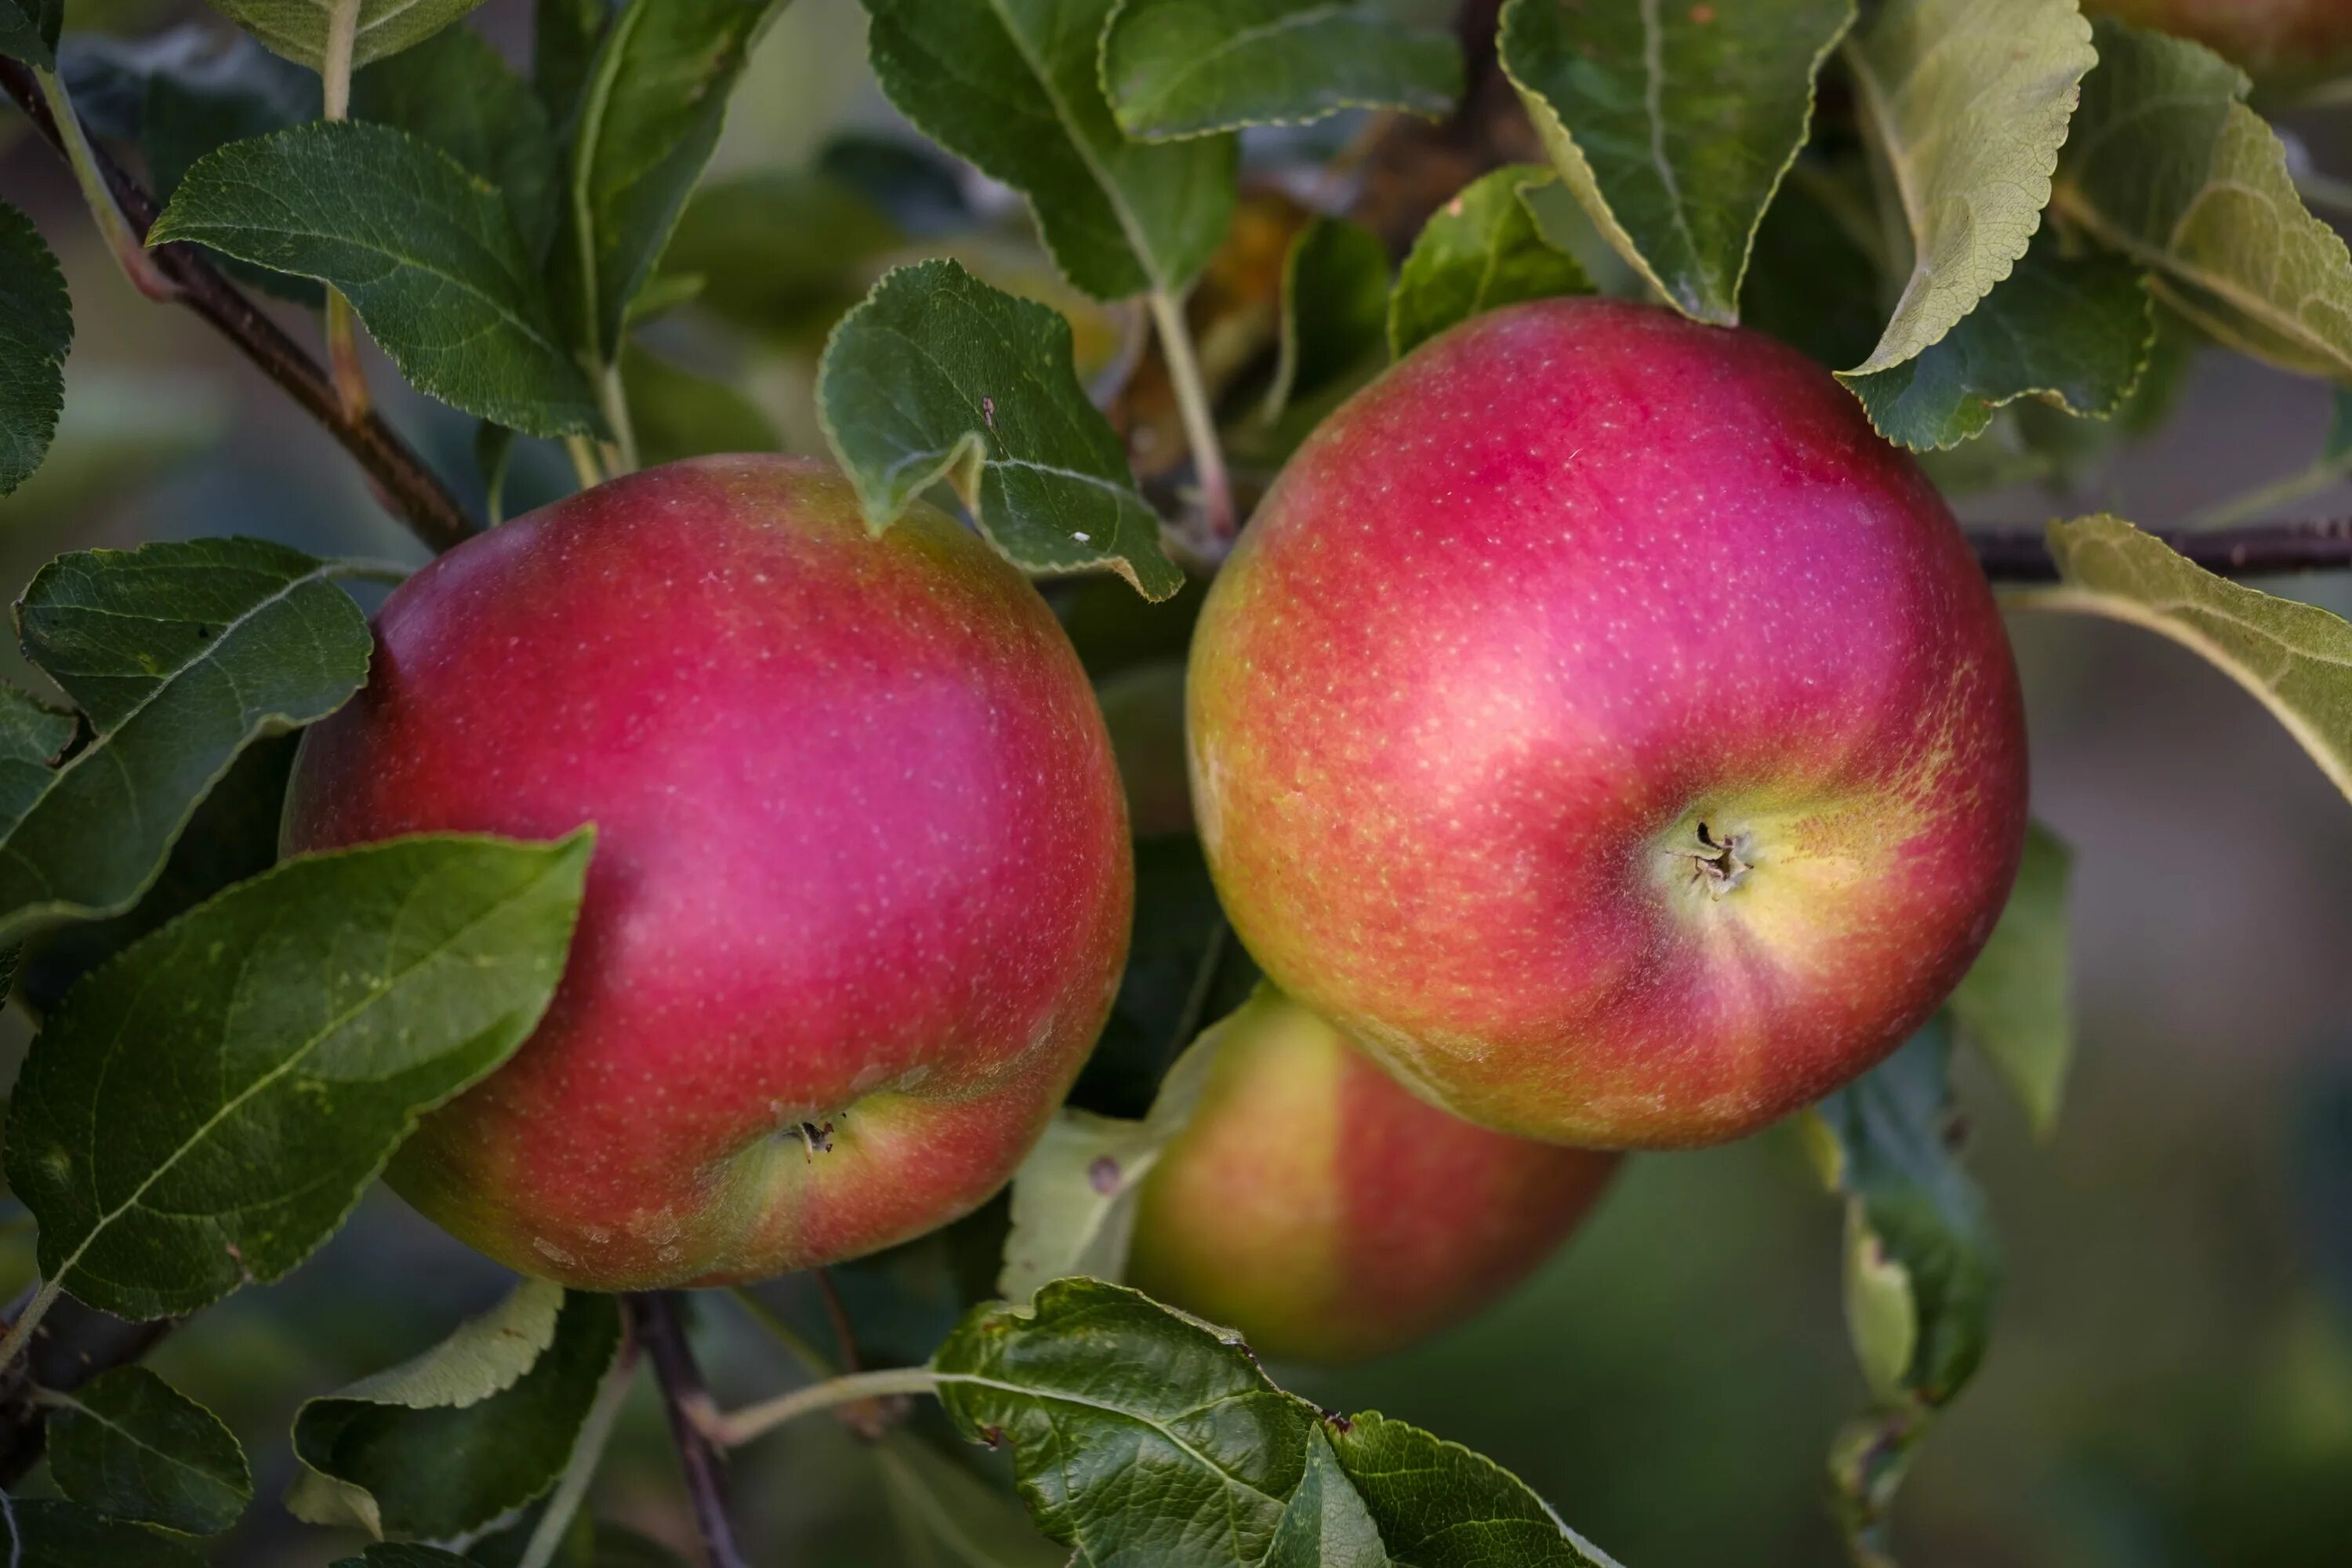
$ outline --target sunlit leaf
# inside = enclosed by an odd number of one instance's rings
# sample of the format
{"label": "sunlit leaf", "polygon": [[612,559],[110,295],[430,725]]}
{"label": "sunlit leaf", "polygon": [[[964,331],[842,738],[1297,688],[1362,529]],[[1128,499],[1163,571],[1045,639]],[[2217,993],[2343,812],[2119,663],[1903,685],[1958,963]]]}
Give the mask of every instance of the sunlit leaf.
{"label": "sunlit leaf", "polygon": [[1443,28],[1417,28],[1401,23],[1376,5],[1313,0],[1119,0],[1103,37],[1101,72],[1117,120],[1128,134],[1148,140],[1187,137],[1253,125],[1307,123],[1347,109],[1386,109],[1436,118],[1450,111],[1463,89],[1459,43]]}
{"label": "sunlit leaf", "polygon": [[1482,312],[1532,299],[1591,292],[1591,285],[1580,263],[1545,238],[1525,199],[1528,190],[1550,184],[1553,172],[1537,165],[1510,165],[1478,177],[1428,219],[1399,272],[1388,308],[1387,333],[1391,353],[1400,357],[1438,332]]}

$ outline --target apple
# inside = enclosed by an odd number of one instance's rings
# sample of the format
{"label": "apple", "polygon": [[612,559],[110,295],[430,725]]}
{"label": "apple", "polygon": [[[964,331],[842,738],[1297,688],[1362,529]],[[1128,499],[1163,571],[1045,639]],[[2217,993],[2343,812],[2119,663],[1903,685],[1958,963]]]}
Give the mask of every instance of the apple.
{"label": "apple", "polygon": [[2352,6],[2344,0],[2084,0],[2084,15],[2114,16],[2132,25],[2166,32],[2204,44],[2262,80],[2306,81],[2352,67]]}
{"label": "apple", "polygon": [[1477,317],[1423,346],[1338,411],[1289,461],[1208,595],[1191,656],[1187,717],[1193,804],[1217,889],[1240,939],[1268,976],[1440,1107],[1504,1132],[1604,1148],[1700,1146],[1746,1134],[1853,1079],[1894,1050],[1947,996],[1993,928],[2019,865],[2026,821],[2026,742],[2015,668],[1991,595],[1954,519],[1913,460],[1875,436],[1856,400],[1801,355],[1754,331],[1698,325],[1658,307],[1587,298],[1529,303]]}
{"label": "apple", "polygon": [[382,608],[372,679],[352,704],[307,733],[289,789],[289,847],[315,851],[421,832],[470,831],[545,839],[593,822],[599,833],[570,963],[547,1017],[508,1065],[425,1120],[387,1173],[395,1191],[462,1239],[510,1267],[580,1288],[629,1289],[751,1279],[859,1255],[933,1228],[974,1207],[1001,1187],[1061,1100],[1107,1015],[1128,943],[1133,871],[1119,783],[1102,722],[1074,651],[1030,583],[948,516],[920,506],[879,538],[868,537],[848,482],[820,465],[734,456],[677,463],[597,487],[466,542],[407,581]]}
{"label": "apple", "polygon": [[1221,1025],[1199,1104],[1141,1185],[1128,1278],[1150,1295],[1237,1330],[1260,1352],[1328,1364],[1361,1361],[1394,1352],[1475,1312],[1509,1289],[1555,1249],[1600,1197],[1621,1155],[1516,1139],[1459,1120],[1415,1099],[1315,1015],[1266,987]]}

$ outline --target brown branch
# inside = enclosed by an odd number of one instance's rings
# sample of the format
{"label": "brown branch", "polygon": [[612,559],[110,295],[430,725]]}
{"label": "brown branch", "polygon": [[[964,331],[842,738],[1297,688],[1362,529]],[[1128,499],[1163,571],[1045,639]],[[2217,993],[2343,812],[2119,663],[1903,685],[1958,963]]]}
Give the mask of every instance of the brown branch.
{"label": "brown branch", "polygon": [[[2352,518],[2304,522],[2274,522],[2213,530],[2149,531],[2156,537],[2193,563],[2230,579],[2352,568]],[[2042,526],[1978,525],[1964,530],[1987,576],[1998,583],[2042,583],[2058,581],[2059,574]]]}
{"label": "brown branch", "polygon": [[[434,551],[445,551],[479,531],[478,526],[421,457],[378,413],[347,414],[330,377],[316,360],[188,245],[170,243],[148,253],[177,301],[207,321],[334,437],[368,474],[384,505]],[[37,79],[28,67],[12,59],[0,59],[0,85],[53,148],[64,154],[63,142]],[[119,207],[142,242],[159,213],[155,201],[100,145],[96,159]]]}
{"label": "brown branch", "polygon": [[749,1568],[728,1515],[719,1453],[708,1432],[718,1412],[688,1342],[678,1310],[679,1292],[660,1290],[624,1298],[638,1342],[650,1360],[664,1399],[687,1487],[709,1568]]}
{"label": "brown branch", "polygon": [[[62,1295],[34,1331],[24,1356],[0,1373],[0,1487],[12,1487],[38,1462],[45,1450],[48,1409],[35,1399],[36,1388],[68,1394],[105,1372],[137,1361],[175,1326],[173,1319],[139,1323],[118,1319]],[[29,1303],[29,1291],[8,1314],[11,1322]]]}

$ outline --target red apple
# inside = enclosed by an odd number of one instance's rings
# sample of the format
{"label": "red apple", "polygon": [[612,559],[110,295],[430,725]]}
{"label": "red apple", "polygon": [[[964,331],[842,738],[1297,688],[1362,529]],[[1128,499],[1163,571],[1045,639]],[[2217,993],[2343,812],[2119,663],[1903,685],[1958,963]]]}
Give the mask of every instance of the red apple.
{"label": "red apple", "polygon": [[600,833],[568,970],[546,1019],[507,1067],[425,1120],[389,1172],[394,1189],[459,1237],[509,1266],[581,1288],[636,1289],[752,1279],[858,1255],[937,1226],[981,1203],[1005,1181],[1064,1094],[1107,1014],[1128,942],[1133,874],[1118,777],[1100,719],[1076,656],[1037,593],[964,528],[921,506],[877,540],[867,536],[847,481],[817,465],[765,457],[679,462],[596,488],[470,541],[409,580],[383,607],[371,683],[352,704],[307,734],[289,798],[289,845],[310,851],[434,830],[550,837],[593,821]]}
{"label": "red apple", "polygon": [[1142,1185],[1129,1276],[1145,1292],[1239,1331],[1258,1352],[1325,1363],[1360,1361],[1398,1350],[1478,1310],[1524,1277],[1573,1229],[1601,1194],[1621,1156],[1511,1138],[1462,1121],[1416,1100],[1313,1014],[1266,988],[1223,1024],[1199,1105]]}
{"label": "red apple", "polygon": [[2084,15],[2115,16],[2131,25],[2163,31],[2204,44],[2260,79],[2309,80],[2352,66],[2352,5],[2344,0],[2084,0]]}
{"label": "red apple", "polygon": [[1290,461],[1217,581],[1195,636],[1188,701],[1192,798],[1217,887],[1237,932],[1266,973],[1436,1104],[1498,1131],[1601,1147],[1699,1146],[1748,1133],[1851,1079],[1885,1057],[1939,1005],[1990,932],[2015,873],[2025,831],[2025,740],[2015,669],[1992,597],[1958,527],[1913,460],[1875,436],[1854,398],[1801,355],[1755,332],[1700,326],[1656,307],[1582,299],[1527,304],[1476,318],[1420,349],[1336,413]]}

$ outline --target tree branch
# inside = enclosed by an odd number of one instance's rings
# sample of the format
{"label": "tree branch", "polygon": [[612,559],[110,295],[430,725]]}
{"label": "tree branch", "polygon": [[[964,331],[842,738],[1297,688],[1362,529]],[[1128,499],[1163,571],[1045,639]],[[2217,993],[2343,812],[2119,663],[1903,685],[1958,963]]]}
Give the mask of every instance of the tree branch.
{"label": "tree branch", "polygon": [[[35,1399],[35,1388],[69,1394],[105,1372],[137,1361],[175,1326],[170,1318],[143,1323],[128,1322],[62,1296],[31,1335],[26,1355],[0,1373],[0,1487],[12,1487],[38,1462],[45,1450],[48,1409]],[[29,1293],[10,1310],[11,1321],[29,1304]]]}
{"label": "tree branch", "polygon": [[[2273,522],[2222,529],[2148,531],[2189,561],[2216,574],[2231,578],[2277,575],[2352,567],[2352,518],[2301,522]],[[2042,526],[1977,525],[1964,530],[1988,578],[2001,583],[2052,583],[2060,579]]]}
{"label": "tree branch", "polygon": [[719,1418],[716,1407],[688,1342],[678,1311],[678,1291],[636,1293],[624,1299],[635,1336],[651,1363],[663,1396],[709,1568],[748,1568],[727,1511],[720,1456],[709,1433]]}
{"label": "tree branch", "polygon": [[[330,378],[317,361],[189,246],[173,243],[149,252],[158,271],[177,288],[176,300],[208,321],[331,434],[372,478],[383,503],[430,548],[443,552],[478,531],[478,526],[419,455],[374,411],[349,414]],[[0,59],[0,90],[5,90],[52,147],[64,153],[64,140],[31,68],[13,59]],[[95,158],[118,208],[142,243],[159,211],[154,199],[100,146],[94,146]]]}

